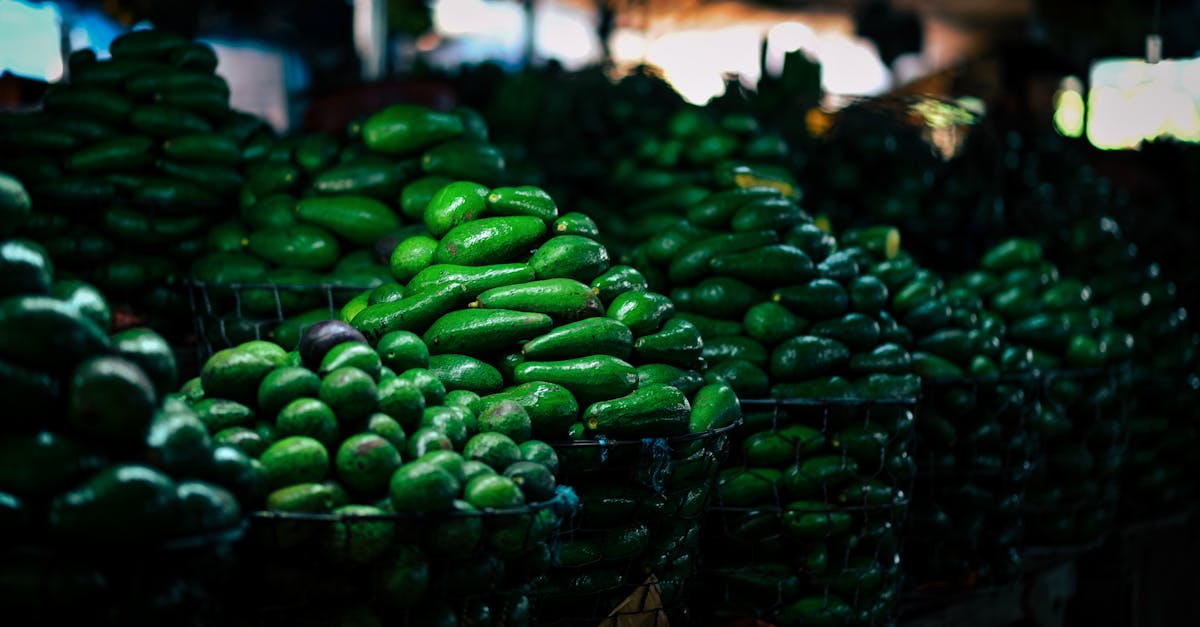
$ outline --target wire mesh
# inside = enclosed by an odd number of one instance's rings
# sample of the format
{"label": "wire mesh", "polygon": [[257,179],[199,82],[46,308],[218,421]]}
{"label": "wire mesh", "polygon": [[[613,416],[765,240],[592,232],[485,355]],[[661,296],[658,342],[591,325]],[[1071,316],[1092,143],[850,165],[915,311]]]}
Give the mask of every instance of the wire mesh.
{"label": "wire mesh", "polygon": [[1020,576],[1023,533],[1021,514],[1025,491],[1039,450],[1031,423],[1038,410],[1038,378],[1030,374],[998,377],[926,380],[914,444],[917,472],[913,490],[912,513],[907,530],[904,562],[916,594],[943,594],[1006,583]]}
{"label": "wire mesh", "polygon": [[[327,312],[327,319],[335,319],[346,302],[364,290],[365,286],[328,283],[310,284],[254,283],[212,283],[192,278],[184,280],[196,336],[200,347],[200,357],[204,359],[221,349],[231,347],[250,340],[273,339],[288,344],[290,336],[277,332],[282,324],[300,314]],[[299,330],[290,332],[298,339]]]}
{"label": "wire mesh", "polygon": [[575,487],[580,503],[577,513],[563,526],[558,538],[559,550],[550,573],[538,584],[536,609],[538,625],[617,625],[632,620],[641,625],[689,624],[693,617],[687,602],[686,587],[696,572],[702,524],[719,466],[727,453],[732,426],[678,437],[637,440],[615,440],[597,439],[555,444],[564,479]]}
{"label": "wire mesh", "polygon": [[1195,462],[1194,449],[1200,438],[1200,421],[1196,420],[1195,390],[1183,380],[1162,376],[1140,368],[1132,373],[1129,418],[1129,449],[1121,477],[1121,506],[1124,519],[1139,520],[1182,512],[1193,506],[1195,481],[1190,468]]}
{"label": "wire mesh", "polygon": [[554,500],[507,510],[454,511],[420,514],[316,514],[285,512],[255,512],[240,556],[239,583],[228,617],[240,625],[292,625],[317,620],[319,624],[397,624],[401,625],[468,624],[486,619],[502,624],[528,624],[531,610],[531,582],[549,568],[559,526],[575,505],[571,490],[561,487]]}
{"label": "wire mesh", "polygon": [[810,624],[888,625],[903,582],[901,546],[915,468],[911,447],[917,399],[877,400],[841,399],[784,399],[768,401],[744,401],[746,419],[734,438],[731,464],[722,470],[705,521],[700,579],[693,589],[696,614],[720,621],[757,618],[780,626]]}
{"label": "wire mesh", "polygon": [[1118,504],[1120,475],[1128,443],[1129,388],[1132,382],[1129,367],[1119,366],[1105,369],[1051,372],[1042,376],[1040,410],[1034,418],[1034,430],[1042,446],[1030,480],[1022,510],[1027,536],[1026,555],[1035,557],[1071,555],[1096,545],[1113,529]]}

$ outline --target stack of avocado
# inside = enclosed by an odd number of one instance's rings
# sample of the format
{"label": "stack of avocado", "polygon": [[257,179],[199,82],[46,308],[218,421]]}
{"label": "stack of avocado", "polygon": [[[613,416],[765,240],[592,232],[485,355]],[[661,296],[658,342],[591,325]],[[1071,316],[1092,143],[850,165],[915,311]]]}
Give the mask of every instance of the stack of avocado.
{"label": "stack of avocado", "polygon": [[[487,141],[488,129],[477,113],[463,107],[447,114],[416,105],[393,105],[351,125],[344,140],[322,133],[285,138],[271,145],[260,160],[248,168],[239,218],[219,225],[208,234],[208,254],[191,268],[200,293],[198,317],[210,345],[220,347],[268,336],[287,347],[295,346],[299,329],[316,321],[331,319],[351,296],[388,278],[387,259],[399,239],[425,231],[420,223],[426,203],[433,193],[457,177],[496,183],[504,176],[504,157]],[[412,227],[403,226],[405,219],[415,221]]]}
{"label": "stack of avocado", "polygon": [[[675,306],[666,296],[648,291],[645,278],[628,266],[611,266],[608,251],[594,239],[599,232],[594,222],[577,212],[559,216],[556,202],[542,190],[530,186],[489,188],[470,181],[455,181],[438,190],[426,207],[424,219],[428,234],[400,241],[391,258],[396,280],[354,298],[341,313],[385,354],[390,333],[403,330],[421,334],[430,350],[430,369],[447,387],[481,394],[480,411],[500,401],[514,401],[529,410],[534,435],[558,443],[565,475],[583,494],[583,508],[616,500],[607,518],[584,518],[604,528],[575,528],[563,553],[569,557],[541,591],[546,601],[543,621],[577,618],[587,621],[603,618],[631,588],[644,582],[650,568],[659,579],[679,583],[691,570],[698,520],[724,439],[712,433],[741,417],[736,398],[727,385],[706,385],[700,373],[702,346],[698,329],[674,315]],[[651,467],[662,467],[646,485],[637,480]],[[680,517],[689,517],[690,533],[679,532]],[[687,461],[691,474],[670,470]],[[637,506],[645,501],[659,504],[644,511]],[[675,444],[677,437],[693,440],[686,446]],[[642,439],[656,443],[642,453]]]}
{"label": "stack of avocado", "polygon": [[747,411],[745,425],[734,438],[735,453],[721,474],[715,503],[705,524],[704,575],[697,599],[698,610],[728,618],[755,616],[778,625],[836,624],[881,625],[890,621],[902,585],[900,542],[908,501],[908,489],[914,470],[908,451],[913,419],[912,401],[844,399],[787,399],[767,411]]}
{"label": "stack of avocado", "polygon": [[1188,328],[1188,311],[1179,305],[1176,285],[1164,277],[1158,264],[1146,264],[1111,217],[1077,220],[1068,243],[1071,261],[1092,274],[1093,299],[1111,303],[1114,323],[1134,330],[1137,340],[1133,357],[1133,372],[1119,393],[1134,403],[1129,416],[1129,449],[1123,474],[1122,507],[1133,515],[1173,512],[1185,507],[1193,486],[1188,474],[1194,462],[1190,453],[1200,434],[1193,409],[1198,382],[1195,373],[1199,337]]}
{"label": "stack of avocado", "polygon": [[986,301],[991,309],[1003,317],[1009,341],[1041,375],[1042,399],[1033,426],[1041,451],[1024,500],[1026,543],[1035,545],[1085,543],[1098,538],[1111,524],[1117,497],[1116,475],[1121,468],[1127,427],[1118,386],[1122,365],[1132,357],[1135,347],[1134,336],[1114,325],[1114,302],[1106,303],[1095,298],[1090,287],[1078,279],[1060,276],[1057,267],[1043,258],[1041,245],[1032,240],[1017,238],[1004,241],[982,256],[981,269],[958,278],[950,286],[970,289]]}
{"label": "stack of avocado", "polygon": [[50,259],[43,247],[25,239],[0,240],[0,401],[5,409],[0,434],[0,526],[7,537],[0,559],[0,598],[12,620],[53,624],[82,619],[103,624],[179,623],[200,616],[229,566],[221,551],[241,533],[241,509],[234,493],[219,484],[234,485],[199,418],[187,405],[169,396],[177,382],[173,352],[162,337],[147,329],[131,329],[110,336],[111,312],[105,299],[93,286],[73,279],[55,280]]}
{"label": "stack of avocado", "polygon": [[[638,256],[634,246],[677,225],[689,207],[705,198],[715,189],[768,185],[776,187],[784,194],[798,200],[801,192],[788,167],[792,155],[786,142],[776,134],[760,127],[758,121],[747,115],[733,114],[717,117],[702,109],[688,106],[669,119],[667,134],[642,132],[635,147],[612,166],[601,194],[589,201],[584,211],[596,218],[606,236],[605,243],[623,258],[632,256],[632,266],[647,270],[656,264]],[[654,289],[666,289],[657,276],[648,276]]]}
{"label": "stack of avocado", "polygon": [[497,64],[463,67],[453,76],[439,77],[452,82],[460,100],[482,111],[494,130],[494,140],[504,151],[514,180],[542,186],[562,204],[592,213],[592,208],[578,204],[602,194],[609,185],[605,177],[612,163],[631,153],[641,138],[662,128],[674,113],[685,106],[681,96],[652,68],[640,66],[614,81],[606,67],[598,65],[567,73],[548,66],[527,67],[518,72],[505,72]]}
{"label": "stack of avocado", "polygon": [[[873,622],[892,610],[899,584],[896,540],[912,473],[908,444],[912,426],[912,404],[921,391],[905,344],[910,332],[887,310],[890,300],[887,285],[866,271],[875,263],[870,250],[898,246],[886,233],[839,250],[838,240],[821,229],[797,204],[794,184],[769,172],[738,167],[724,183],[733,188],[713,193],[676,214],[631,254],[635,264],[669,290],[681,317],[701,330],[708,381],[728,383],[742,399],[760,399],[733,441],[743,449],[721,474],[717,509],[709,523],[711,546],[704,554],[713,591],[706,588],[702,598],[711,604],[727,597],[733,602],[708,606],[709,610],[734,615],[769,615],[788,624],[826,614]],[[727,550],[758,543],[783,551],[756,565],[754,552]],[[736,603],[736,594],[758,586],[759,605]],[[809,563],[780,559],[780,555],[808,555],[810,551],[827,559]],[[727,576],[749,568],[759,574],[742,580]],[[786,595],[772,582],[788,572]],[[762,516],[745,516],[746,507],[762,511]],[[860,589],[850,582],[873,581]]]}
{"label": "stack of avocado", "polygon": [[156,328],[173,329],[187,316],[182,291],[167,284],[204,252],[204,230],[228,214],[242,184],[241,163],[272,140],[271,132],[258,118],[229,109],[229,87],[214,71],[218,60],[211,47],[164,31],[133,31],[113,39],[111,59],[98,60],[92,50],[76,51],[69,60],[70,81],[48,87],[41,112],[0,116],[0,144],[13,159],[0,164],[26,183],[35,199],[35,214],[21,234],[42,243],[60,268],[97,286],[111,297],[153,317]]}
{"label": "stack of avocado", "polygon": [[[911,352],[912,371],[922,378],[922,397],[912,454],[917,464],[904,559],[905,569],[919,586],[933,583],[948,588],[1002,583],[1020,574],[1021,503],[1036,451],[1031,422],[1038,408],[1037,378],[1026,351],[1007,345],[1005,319],[988,309],[978,291],[961,281],[947,285],[941,277],[915,263],[911,255],[897,246],[869,247],[876,262],[869,269],[890,291],[889,310],[903,318],[914,336],[899,343]],[[842,242],[899,241],[899,231],[889,225],[844,231]]]}
{"label": "stack of avocado", "polygon": [[513,401],[493,403],[476,412],[480,396],[464,389],[449,389],[432,373],[430,350],[418,336],[402,330],[384,336],[379,353],[355,329],[339,321],[324,321],[309,328],[294,352],[265,341],[253,341],[216,352],[182,391],[217,443],[229,447],[228,456],[246,469],[254,514],[250,544],[241,569],[251,596],[238,601],[251,624],[288,624],[317,614],[326,625],[352,620],[403,621],[415,625],[472,624],[529,624],[529,583],[550,566],[549,540],[558,527],[565,499],[557,493],[558,458],[551,446],[532,438],[531,414]]}

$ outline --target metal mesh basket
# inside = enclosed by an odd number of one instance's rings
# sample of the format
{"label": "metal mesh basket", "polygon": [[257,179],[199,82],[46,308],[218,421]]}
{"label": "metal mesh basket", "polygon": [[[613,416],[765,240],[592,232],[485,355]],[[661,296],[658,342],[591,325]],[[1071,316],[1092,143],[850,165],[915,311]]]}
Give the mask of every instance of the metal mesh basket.
{"label": "metal mesh basket", "polygon": [[1129,446],[1126,463],[1122,472],[1121,506],[1123,517],[1130,520],[1144,520],[1151,517],[1182,512],[1193,505],[1195,483],[1190,471],[1195,461],[1194,450],[1200,439],[1200,422],[1195,419],[1195,390],[1182,379],[1160,376],[1145,370],[1137,370],[1132,374],[1135,393],[1130,396],[1129,425]]}
{"label": "metal mesh basket", "polygon": [[299,321],[307,314],[326,316],[319,319],[335,319],[346,302],[367,288],[360,285],[322,284],[230,283],[214,284],[192,278],[185,281],[195,332],[200,348],[200,358],[205,359],[218,350],[256,339],[273,339],[289,348],[293,348],[301,330],[287,328],[287,320]]}
{"label": "metal mesh basket", "polygon": [[290,625],[315,620],[320,624],[358,624],[362,621],[407,625],[441,624],[450,619],[461,625],[488,615],[501,624],[527,624],[531,610],[530,583],[551,565],[552,544],[565,514],[573,507],[574,497],[569,489],[561,488],[553,500],[509,510],[456,511],[426,514],[312,514],[281,512],[257,512],[251,515],[251,527],[241,555],[238,590],[230,613],[245,625]]}
{"label": "metal mesh basket", "polygon": [[912,578],[911,585],[920,594],[936,594],[1005,583],[1020,575],[1022,534],[1021,510],[1025,491],[1038,452],[1030,422],[1038,410],[1038,378],[1030,374],[998,377],[924,380],[923,397],[914,446],[917,471],[913,489],[912,514],[906,534],[905,568]]}
{"label": "metal mesh basket", "polygon": [[80,622],[102,625],[219,625],[224,623],[220,598],[227,594],[229,577],[235,570],[234,545],[242,537],[244,527],[236,527],[225,531],[176,539],[162,543],[143,543],[79,542],[8,546],[0,550],[0,603],[10,624],[35,625],[59,625]]}
{"label": "metal mesh basket", "polygon": [[883,625],[890,621],[903,579],[900,560],[902,534],[915,467],[910,453],[916,400],[788,399],[742,402],[748,412],[735,440],[733,463],[721,473],[720,484],[706,518],[700,584],[694,587],[696,612],[722,620],[760,618],[781,626],[807,624]]}
{"label": "metal mesh basket", "polygon": [[1033,557],[1069,555],[1086,550],[1100,543],[1111,530],[1115,520],[1119,491],[1118,478],[1124,463],[1128,439],[1128,420],[1130,370],[1124,366],[1109,369],[1053,372],[1043,375],[1041,383],[1041,410],[1034,419],[1034,429],[1043,446],[1031,477],[1022,510],[1027,534],[1027,555]]}
{"label": "metal mesh basket", "polygon": [[537,599],[538,625],[617,625],[633,619],[639,624],[687,624],[692,620],[684,591],[696,568],[704,510],[708,503],[717,472],[728,450],[729,427],[679,437],[638,440],[589,440],[555,444],[565,480],[574,485],[580,500],[579,510],[559,534],[559,551],[553,569],[539,585]]}

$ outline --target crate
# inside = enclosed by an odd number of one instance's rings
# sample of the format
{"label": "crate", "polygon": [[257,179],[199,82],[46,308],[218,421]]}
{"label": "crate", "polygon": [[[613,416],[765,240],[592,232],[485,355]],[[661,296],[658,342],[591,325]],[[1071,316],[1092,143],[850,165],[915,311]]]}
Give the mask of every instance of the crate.
{"label": "crate", "polygon": [[240,551],[237,590],[227,607],[227,617],[237,625],[260,626],[307,624],[390,624],[403,625],[476,624],[488,615],[498,624],[527,624],[531,610],[531,582],[550,565],[553,542],[563,518],[574,506],[573,492],[562,487],[552,500],[516,509],[418,514],[313,514],[282,512],[254,512],[250,518],[250,529]]}
{"label": "crate", "polygon": [[1032,374],[991,377],[968,377],[925,381],[914,446],[917,471],[913,487],[912,508],[905,546],[905,568],[915,595],[953,594],[983,587],[1002,585],[1020,577],[1023,534],[1021,515],[1025,491],[1038,456],[1038,443],[1030,423],[1039,410],[1039,378]]}
{"label": "crate", "polygon": [[716,622],[759,618],[780,626],[807,624],[881,625],[890,623],[903,581],[901,552],[915,466],[910,452],[917,399],[879,400],[856,399],[786,399],[742,402],[747,416],[733,439],[734,453],[724,470],[705,520],[699,583],[693,587],[695,612]]}
{"label": "crate", "polygon": [[1128,442],[1128,425],[1130,369],[1122,366],[1103,369],[1049,372],[1042,375],[1040,412],[1034,417],[1034,430],[1043,446],[1030,480],[1022,513],[1027,535],[1026,555],[1053,558],[1069,557],[1099,545],[1113,528],[1119,501],[1119,482]]}
{"label": "crate", "polygon": [[559,552],[550,573],[539,584],[536,601],[537,625],[625,625],[629,620],[641,625],[690,623],[693,617],[687,602],[686,587],[695,574],[704,512],[720,465],[728,451],[730,427],[670,438],[650,438],[643,440],[609,440],[601,438],[554,444],[560,459],[562,478],[575,488],[580,502],[577,513],[564,525],[558,539]]}

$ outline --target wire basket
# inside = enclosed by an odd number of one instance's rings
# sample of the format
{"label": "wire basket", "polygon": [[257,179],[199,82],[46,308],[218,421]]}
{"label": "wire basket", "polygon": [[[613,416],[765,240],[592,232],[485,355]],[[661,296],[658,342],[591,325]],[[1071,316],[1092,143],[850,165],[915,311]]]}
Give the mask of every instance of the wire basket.
{"label": "wire basket", "polygon": [[1129,367],[1120,366],[1105,369],[1050,372],[1042,376],[1040,412],[1034,417],[1034,431],[1042,444],[1040,456],[1031,477],[1022,510],[1027,536],[1027,556],[1054,558],[1086,551],[1100,543],[1113,528],[1118,505],[1119,481],[1128,443],[1129,388],[1132,382]]}
{"label": "wire basket", "polygon": [[311,324],[319,319],[337,319],[342,305],[369,287],[364,286],[328,283],[316,284],[238,283],[211,283],[192,278],[184,280],[201,358],[205,359],[215,352],[250,340],[271,339],[290,349],[294,347],[304,324]]}
{"label": "wire basket", "polygon": [[553,543],[564,516],[575,506],[571,489],[560,487],[555,499],[509,510],[454,511],[431,514],[338,514],[278,512],[253,512],[250,529],[240,555],[239,582],[229,616],[240,624],[257,626],[309,624],[373,624],[430,625],[453,619],[453,624],[471,624],[487,616],[499,624],[528,624],[531,610],[531,582],[550,567]]}
{"label": "wire basket", "polygon": [[980,378],[928,379],[923,382],[923,397],[914,445],[917,472],[913,488],[912,513],[906,533],[905,566],[916,594],[942,594],[1007,583],[1020,575],[1023,534],[1021,512],[1025,492],[1039,449],[1030,424],[1039,407],[1039,379],[1031,374]]}
{"label": "wire basket", "polygon": [[719,467],[728,451],[729,436],[736,424],[706,432],[668,438],[650,438],[643,440],[609,440],[601,438],[555,444],[564,477],[576,488],[580,503],[578,510],[558,536],[559,551],[552,571],[539,583],[537,603],[538,625],[619,625],[630,619],[641,625],[687,624],[692,620],[685,587],[696,571],[703,518]]}
{"label": "wire basket", "polygon": [[901,546],[915,468],[911,453],[916,398],[892,400],[842,399],[795,399],[743,401],[748,414],[735,439],[732,463],[724,469],[705,523],[700,583],[693,588],[696,613],[721,621],[759,618],[777,625],[825,624],[882,625],[890,622],[902,583]]}
{"label": "wire basket", "polygon": [[1200,422],[1195,419],[1195,391],[1185,380],[1161,376],[1145,370],[1137,370],[1132,374],[1134,393],[1130,396],[1129,427],[1129,449],[1121,477],[1121,500],[1122,518],[1129,520],[1142,520],[1183,512],[1194,505],[1195,478],[1191,473],[1191,467],[1195,462],[1194,452],[1200,439]]}
{"label": "wire basket", "polygon": [[234,545],[243,536],[244,525],[227,530],[155,543],[78,542],[7,546],[0,550],[0,603],[10,624],[33,625],[62,625],[78,621],[101,625],[220,625],[224,623],[219,599],[229,592],[228,581],[236,566]]}

